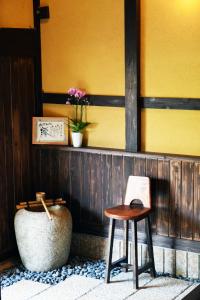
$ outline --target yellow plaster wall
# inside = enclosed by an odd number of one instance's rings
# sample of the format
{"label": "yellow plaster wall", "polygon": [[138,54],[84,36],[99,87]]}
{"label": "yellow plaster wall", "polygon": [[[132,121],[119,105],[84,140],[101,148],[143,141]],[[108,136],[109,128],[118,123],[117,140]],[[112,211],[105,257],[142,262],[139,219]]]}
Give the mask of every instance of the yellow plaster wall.
{"label": "yellow plaster wall", "polygon": [[147,151],[169,153],[191,155],[200,155],[200,111],[169,110],[157,109],[147,109],[142,111],[142,150]]}
{"label": "yellow plaster wall", "polygon": [[200,4],[200,0],[175,0],[171,1],[153,0],[141,0],[141,77],[141,92],[142,96],[168,97],[179,97],[200,98],[200,17],[199,19]]}
{"label": "yellow plaster wall", "polygon": [[[94,146],[123,149],[125,144],[125,112],[124,108],[115,108],[107,107],[109,108],[90,106],[87,109],[87,120],[93,123],[89,126],[88,126],[86,131],[87,139],[87,145]],[[44,116],[71,116],[71,112],[68,105],[44,104]]]}
{"label": "yellow plaster wall", "polygon": [[[49,3],[51,16],[50,20],[42,23],[42,49],[43,87],[46,92],[65,92],[70,86],[85,87],[90,94],[124,95],[124,67],[123,0],[69,0],[43,1],[44,5]],[[200,98],[200,20],[198,14],[200,6],[200,0],[175,0],[171,1],[151,0],[141,0],[141,96],[170,97],[195,97]],[[197,111],[161,110],[148,109],[142,111],[142,150],[196,155],[200,155],[199,125],[200,115]],[[96,123],[95,127],[89,130],[89,145],[118,148],[125,148],[125,126],[124,109],[95,107],[89,107],[88,121]],[[65,106],[50,105],[46,104],[44,108],[44,115],[65,114]]]}
{"label": "yellow plaster wall", "polygon": [[50,8],[50,17],[49,21],[42,22],[41,27],[42,57],[42,68],[43,90],[50,92],[65,92],[69,87],[74,86],[85,88],[91,94],[120,95],[124,95],[124,23],[123,8],[124,0],[52,0],[41,0],[42,5],[48,4]]}
{"label": "yellow plaster wall", "polygon": [[21,28],[28,28],[33,27],[33,4],[32,0],[1,0],[0,3],[0,27]]}

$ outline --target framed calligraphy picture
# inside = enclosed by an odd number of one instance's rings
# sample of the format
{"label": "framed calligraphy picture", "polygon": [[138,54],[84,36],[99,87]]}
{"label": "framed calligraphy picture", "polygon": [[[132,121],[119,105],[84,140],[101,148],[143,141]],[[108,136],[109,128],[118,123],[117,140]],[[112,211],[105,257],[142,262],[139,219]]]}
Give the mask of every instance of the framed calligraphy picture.
{"label": "framed calligraphy picture", "polygon": [[68,145],[68,119],[63,117],[33,117],[32,120],[32,143],[35,144],[49,144]]}

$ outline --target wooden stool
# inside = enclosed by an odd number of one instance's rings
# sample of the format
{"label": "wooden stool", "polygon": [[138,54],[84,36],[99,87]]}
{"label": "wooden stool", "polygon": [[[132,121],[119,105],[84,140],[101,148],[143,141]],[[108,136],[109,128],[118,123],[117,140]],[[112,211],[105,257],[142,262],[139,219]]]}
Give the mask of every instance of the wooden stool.
{"label": "wooden stool", "polygon": [[[151,229],[150,224],[150,220],[149,216],[151,212],[150,180],[148,177],[136,176],[129,176],[126,192],[124,205],[120,205],[115,207],[106,209],[105,211],[105,215],[110,218],[109,234],[108,243],[108,254],[106,271],[105,282],[108,283],[110,282],[110,273],[112,269],[118,266],[122,266],[125,270],[132,269],[133,271],[133,280],[134,288],[138,290],[138,276],[146,270],[150,269],[151,274],[154,278],[156,276],[154,260]],[[147,241],[149,257],[149,262],[143,266],[139,268],[138,265],[138,249],[137,226],[137,222],[145,218],[145,225],[147,237]],[[123,220],[125,224],[124,238],[123,257],[116,261],[112,262],[113,243],[114,239],[115,220]],[[131,220],[132,238],[133,266],[128,265],[128,240],[129,222]]]}

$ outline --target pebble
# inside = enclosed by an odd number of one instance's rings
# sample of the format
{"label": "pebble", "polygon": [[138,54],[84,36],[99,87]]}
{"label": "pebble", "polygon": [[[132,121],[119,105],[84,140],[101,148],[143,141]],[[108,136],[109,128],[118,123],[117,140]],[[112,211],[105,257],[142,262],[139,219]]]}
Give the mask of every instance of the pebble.
{"label": "pebble", "polygon": [[[60,268],[46,272],[32,272],[24,268],[24,266],[20,265],[15,268],[10,269],[0,275],[0,283],[2,288],[9,286],[15,283],[20,280],[24,279],[28,279],[37,282],[44,283],[52,285],[58,284],[58,283],[75,274],[88,277],[104,280],[105,276],[105,272],[106,264],[104,260],[92,260],[78,257],[74,257],[69,259],[68,263],[64,266]],[[117,267],[111,271],[111,276],[115,276],[121,272],[121,268]],[[157,273],[157,276],[162,276],[171,277],[170,274]],[[189,278],[188,280],[199,284],[200,280],[192,280]],[[186,280],[187,279],[179,276],[179,278]]]}
{"label": "pebble", "polygon": [[[0,283],[2,288],[9,286],[15,283],[20,280],[24,279],[28,279],[37,282],[49,284],[54,285],[64,280],[70,276],[75,275],[73,274],[100,279],[104,279],[105,275],[105,269],[106,265],[104,260],[92,260],[78,257],[74,257],[69,259],[68,263],[64,266],[60,268],[46,272],[32,272],[24,268],[24,266],[20,265],[15,268],[7,270],[7,271],[1,274],[0,279]],[[121,272],[121,268],[117,268],[111,271],[111,276],[115,276]]]}

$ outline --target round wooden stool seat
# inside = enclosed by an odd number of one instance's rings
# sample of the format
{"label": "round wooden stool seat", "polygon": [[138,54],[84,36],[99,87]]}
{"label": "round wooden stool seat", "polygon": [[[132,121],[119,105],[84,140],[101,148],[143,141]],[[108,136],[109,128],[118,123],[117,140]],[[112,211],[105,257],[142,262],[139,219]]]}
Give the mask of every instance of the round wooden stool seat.
{"label": "round wooden stool seat", "polygon": [[107,217],[120,220],[128,220],[140,218],[142,217],[142,218],[149,214],[151,212],[151,208],[147,208],[143,207],[142,208],[138,207],[139,208],[133,208],[128,205],[120,205],[110,208],[106,209],[104,212]]}

